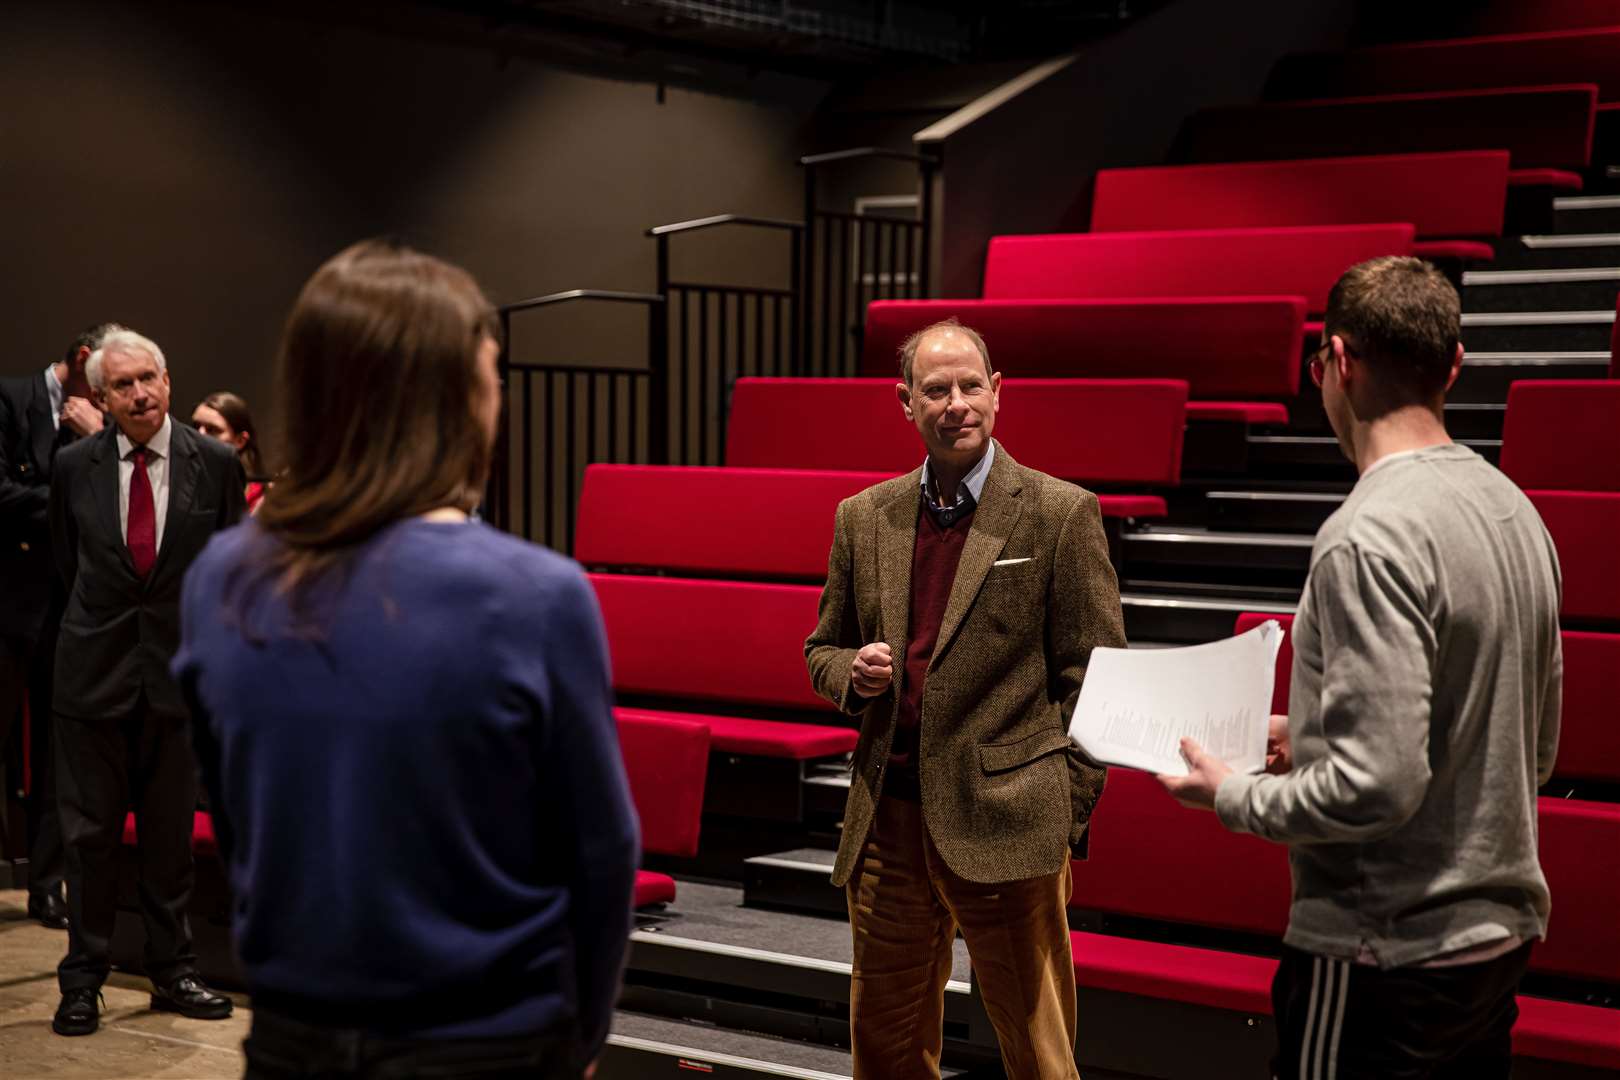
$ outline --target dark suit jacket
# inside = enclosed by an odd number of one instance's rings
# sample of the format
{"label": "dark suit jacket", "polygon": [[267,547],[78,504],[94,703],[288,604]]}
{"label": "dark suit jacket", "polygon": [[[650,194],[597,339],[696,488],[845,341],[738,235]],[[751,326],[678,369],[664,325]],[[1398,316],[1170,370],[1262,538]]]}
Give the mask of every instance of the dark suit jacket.
{"label": "dark suit jacket", "polygon": [[0,379],[0,598],[0,635],[32,640],[42,630],[50,600],[51,568],[48,515],[49,487],[57,434],[43,372],[30,377]]}
{"label": "dark suit jacket", "polygon": [[[1117,580],[1108,555],[1097,498],[1087,491],[1017,464],[999,443],[961,557],[926,678],[918,760],[926,827],[950,870],[966,880],[990,884],[1056,873],[1079,845],[1106,776],[1073,751],[1066,729],[1093,647],[1125,645]],[[807,663],[817,693],[863,720],[833,880],[843,886],[851,876],[872,824],[895,729],[908,633],[912,564],[921,495],[921,469],[870,488],[840,504],[818,625],[806,643]],[[851,689],[851,662],[862,643],[887,641],[894,658],[894,683],[881,696],[865,700]]]}
{"label": "dark suit jacket", "polygon": [[214,532],[237,523],[244,515],[244,477],[234,451],[176,421],[172,425],[168,507],[158,559],[144,580],[137,576],[119,524],[117,426],[110,422],[99,436],[78,441],[59,452],[49,500],[52,550],[67,599],[58,639],[54,707],[58,714],[84,720],[128,715],[144,690],[150,708],[157,714],[185,717],[186,708],[168,667],[179,645],[179,602],[184,574]]}

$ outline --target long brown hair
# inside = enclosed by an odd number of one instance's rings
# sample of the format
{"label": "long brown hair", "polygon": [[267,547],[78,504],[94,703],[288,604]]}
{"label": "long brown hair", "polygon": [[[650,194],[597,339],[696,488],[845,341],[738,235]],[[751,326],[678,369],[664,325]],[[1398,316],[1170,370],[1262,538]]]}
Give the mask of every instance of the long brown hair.
{"label": "long brown hair", "polygon": [[261,481],[267,479],[257,433],[248,405],[244,399],[232,392],[220,391],[207,395],[200,404],[216,411],[234,433],[247,435],[248,439],[238,453],[248,480]]}
{"label": "long brown hair", "polygon": [[276,363],[280,423],[278,432],[286,465],[269,488],[255,520],[275,542],[261,567],[296,603],[302,586],[343,563],[356,546],[394,522],[444,507],[475,508],[481,498],[492,455],[491,435],[477,417],[488,393],[477,371],[478,350],[486,338],[499,338],[496,312],[467,271],[387,240],[354,244],[325,263],[305,285],[288,318]]}

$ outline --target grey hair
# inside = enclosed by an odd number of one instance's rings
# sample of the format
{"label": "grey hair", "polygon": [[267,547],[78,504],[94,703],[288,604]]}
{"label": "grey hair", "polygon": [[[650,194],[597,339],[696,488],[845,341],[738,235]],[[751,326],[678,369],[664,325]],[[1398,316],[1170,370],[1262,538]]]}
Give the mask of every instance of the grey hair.
{"label": "grey hair", "polygon": [[105,383],[102,369],[105,356],[109,353],[122,353],[143,352],[151,356],[160,372],[166,370],[166,360],[161,350],[155,342],[132,330],[120,328],[107,334],[86,362],[85,369],[86,378],[92,388],[99,392],[105,391]]}

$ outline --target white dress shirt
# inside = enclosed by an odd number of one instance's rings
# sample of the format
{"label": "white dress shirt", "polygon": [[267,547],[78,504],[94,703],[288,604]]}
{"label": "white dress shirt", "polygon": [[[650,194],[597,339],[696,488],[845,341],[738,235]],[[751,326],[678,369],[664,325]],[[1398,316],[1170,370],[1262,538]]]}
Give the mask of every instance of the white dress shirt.
{"label": "white dress shirt", "polygon": [[[169,467],[172,419],[166,415],[162,426],[146,445],[147,453],[147,473],[153,493],[155,517],[155,551],[161,549],[169,498],[170,471]],[[115,437],[119,454],[118,472],[120,529],[127,542],[130,491],[134,468],[130,455],[135,446],[120,429]]]}
{"label": "white dress shirt", "polygon": [[61,416],[65,402],[65,389],[57,377],[55,370],[56,365],[54,363],[45,368],[44,379],[51,407],[53,426],[59,430],[61,422]]}

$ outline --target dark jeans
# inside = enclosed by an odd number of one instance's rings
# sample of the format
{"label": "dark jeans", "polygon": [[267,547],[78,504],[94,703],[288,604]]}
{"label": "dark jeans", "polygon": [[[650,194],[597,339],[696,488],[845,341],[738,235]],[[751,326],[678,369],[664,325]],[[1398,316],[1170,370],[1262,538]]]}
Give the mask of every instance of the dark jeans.
{"label": "dark jeans", "polygon": [[247,1060],[245,1080],[315,1080],[361,1078],[368,1080],[404,1080],[408,1078],[465,1078],[469,1080],[576,1080],[584,1074],[575,1039],[561,1034],[499,1039],[419,1040],[381,1037],[358,1029],[319,1027],[255,1006],[245,1049]]}
{"label": "dark jeans", "polygon": [[[51,681],[55,647],[54,626],[48,626],[38,639],[0,637],[0,765],[4,760],[15,722],[21,717],[25,690],[29,709],[28,728],[30,791],[26,806],[26,847],[29,864],[29,891],[33,896],[60,889],[64,880],[65,854],[55,796],[51,706]],[[5,829],[5,800],[0,798],[0,829]]]}
{"label": "dark jeans", "polygon": [[1527,943],[1510,953],[1487,962],[1450,967],[1381,969],[1285,949],[1271,990],[1279,1044],[1272,1071],[1277,1080],[1316,1080],[1334,1075],[1340,1080],[1508,1080],[1511,1064],[1511,1031],[1518,1015],[1515,993],[1528,964],[1531,945]]}
{"label": "dark jeans", "polygon": [[83,720],[57,715],[57,793],[67,854],[67,897],[69,912],[69,952],[58,968],[60,989],[100,988],[110,968],[110,946],[117,916],[118,860],[126,812],[134,808],[139,844],[139,899],[146,935],[145,958],[147,974],[160,987],[197,969],[187,911],[195,877],[191,841],[197,794],[196,767],[185,720],[152,714],[143,697],[134,714],[117,719]]}

